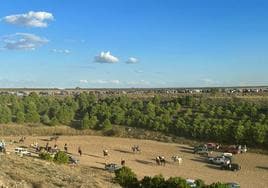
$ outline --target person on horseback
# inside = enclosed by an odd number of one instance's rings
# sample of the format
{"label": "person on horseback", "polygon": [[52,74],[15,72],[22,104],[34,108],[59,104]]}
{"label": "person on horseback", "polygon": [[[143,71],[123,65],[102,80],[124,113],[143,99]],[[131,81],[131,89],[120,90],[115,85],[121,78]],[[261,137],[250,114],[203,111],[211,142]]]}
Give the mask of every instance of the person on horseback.
{"label": "person on horseback", "polygon": [[82,151],[80,145],[78,148],[78,152],[81,157],[82,155]]}
{"label": "person on horseback", "polygon": [[125,166],[125,160],[123,159],[121,159],[121,165],[124,166]]}

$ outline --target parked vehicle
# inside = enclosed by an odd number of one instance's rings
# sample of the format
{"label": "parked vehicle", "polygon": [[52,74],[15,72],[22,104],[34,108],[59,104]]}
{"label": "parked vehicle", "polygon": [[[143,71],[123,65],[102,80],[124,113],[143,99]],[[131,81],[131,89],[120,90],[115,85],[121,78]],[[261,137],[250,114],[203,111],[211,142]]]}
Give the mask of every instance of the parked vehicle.
{"label": "parked vehicle", "polygon": [[69,156],[69,163],[72,164],[78,164],[79,160],[70,155]]}
{"label": "parked vehicle", "polygon": [[218,165],[228,164],[232,162],[231,161],[230,158],[228,158],[223,156],[219,156],[217,157],[209,157],[208,159],[210,163]]}
{"label": "parked vehicle", "polygon": [[234,154],[238,154],[241,153],[241,150],[238,146],[233,145],[229,146],[226,150],[226,152]]}
{"label": "parked vehicle", "polygon": [[226,183],[226,185],[230,188],[240,188],[240,185],[238,183],[232,182],[230,183]]}
{"label": "parked vehicle", "polygon": [[108,170],[110,172],[114,172],[114,171],[122,168],[122,166],[112,163],[108,164],[105,164],[105,170]]}
{"label": "parked vehicle", "polygon": [[207,149],[208,148],[203,146],[205,145],[202,145],[194,147],[194,153],[196,154],[205,155],[209,156],[207,155],[211,152]]}
{"label": "parked vehicle", "polygon": [[230,158],[234,155],[231,153],[225,152],[220,155],[222,156]]}
{"label": "parked vehicle", "polygon": [[31,156],[31,154],[28,150],[27,152],[27,149],[19,147],[17,148],[15,148],[15,154],[22,156],[26,155]]}
{"label": "parked vehicle", "polygon": [[220,147],[220,145],[215,143],[207,143],[206,146],[208,150],[218,150]]}
{"label": "parked vehicle", "polygon": [[228,163],[230,164],[225,164],[221,165],[221,169],[224,170],[228,170],[237,171],[241,169],[241,166],[236,163]]}
{"label": "parked vehicle", "polygon": [[197,186],[195,182],[195,180],[191,179],[186,179],[186,183],[190,186],[188,187],[195,188]]}

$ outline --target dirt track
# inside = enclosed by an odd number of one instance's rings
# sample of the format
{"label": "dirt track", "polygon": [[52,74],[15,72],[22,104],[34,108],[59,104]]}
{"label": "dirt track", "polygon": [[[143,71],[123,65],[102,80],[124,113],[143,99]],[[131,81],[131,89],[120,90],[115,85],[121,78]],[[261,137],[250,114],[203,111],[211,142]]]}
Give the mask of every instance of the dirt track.
{"label": "dirt track", "polygon": [[[207,183],[218,182],[237,182],[243,187],[267,187],[268,183],[268,156],[259,154],[249,153],[237,155],[234,157],[234,161],[240,164],[242,168],[240,171],[236,172],[220,170],[218,166],[208,164],[203,158],[198,155],[194,155],[190,147],[186,145],[163,143],[154,141],[130,139],[106,137],[90,136],[61,136],[57,142],[58,145],[62,150],[65,143],[67,143],[69,148],[69,152],[74,154],[79,159],[81,164],[87,165],[96,168],[103,168],[105,162],[113,162],[119,164],[122,158],[126,160],[126,165],[132,168],[134,171],[140,178],[146,175],[152,175],[161,174],[167,177],[172,176],[180,176],[185,178],[198,179],[198,178],[202,179]],[[46,144],[48,137],[27,137],[25,145],[29,145],[35,141],[44,146]],[[154,159],[157,155],[161,155],[165,156],[168,162],[165,167],[156,165]],[[173,155],[180,155],[183,159],[183,163],[180,165],[172,162],[171,157]],[[133,154],[131,150],[131,145],[139,145],[142,151],[141,154]],[[77,150],[78,146],[81,146],[83,152],[83,156],[79,158]],[[104,149],[108,149],[110,156],[104,158],[102,151]],[[54,140],[49,144],[54,146]],[[9,137],[5,139],[7,141],[12,138]],[[14,139],[18,141],[18,137]]]}

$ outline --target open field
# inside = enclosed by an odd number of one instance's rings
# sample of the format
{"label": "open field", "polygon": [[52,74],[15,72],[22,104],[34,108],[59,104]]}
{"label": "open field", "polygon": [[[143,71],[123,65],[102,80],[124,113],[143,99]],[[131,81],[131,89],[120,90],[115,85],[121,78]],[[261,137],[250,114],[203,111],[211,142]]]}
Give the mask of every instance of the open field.
{"label": "open field", "polygon": [[[204,159],[198,155],[193,155],[190,147],[186,145],[165,143],[158,142],[154,141],[120,138],[93,136],[61,136],[57,142],[58,145],[62,150],[65,143],[67,143],[69,152],[73,154],[80,160],[80,164],[92,167],[95,169],[103,169],[105,162],[114,162],[119,164],[122,158],[126,160],[126,165],[133,169],[134,171],[140,178],[146,175],[151,175],[151,176],[162,173],[165,177],[174,176],[180,176],[186,178],[198,179],[199,178],[205,180],[206,183],[210,183],[219,181],[224,182],[238,182],[243,187],[266,187],[268,183],[268,156],[266,155],[251,153],[242,154],[234,156],[234,161],[242,166],[242,170],[237,172],[227,171],[222,171],[216,166],[206,163]],[[30,144],[36,141],[41,145],[45,145],[49,137],[27,137],[24,145],[28,146]],[[165,167],[156,165],[154,159],[157,155],[161,155],[165,156],[168,162]],[[177,155],[182,156],[183,162],[181,165],[171,162],[171,155]],[[131,145],[140,145],[142,152],[141,154],[133,154],[131,151]],[[102,149],[109,149],[110,156],[106,158],[103,157]],[[83,152],[83,156],[79,158],[77,151],[78,146],[81,146]],[[11,139],[18,140],[18,137],[5,137],[6,142]],[[16,146],[11,144],[7,150],[11,150]],[[54,141],[49,144],[54,146]]]}

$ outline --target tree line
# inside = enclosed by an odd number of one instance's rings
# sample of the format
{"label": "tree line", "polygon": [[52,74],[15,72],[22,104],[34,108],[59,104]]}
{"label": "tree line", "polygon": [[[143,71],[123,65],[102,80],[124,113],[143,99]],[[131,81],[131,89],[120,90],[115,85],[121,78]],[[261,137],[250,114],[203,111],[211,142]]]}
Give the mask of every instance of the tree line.
{"label": "tree line", "polygon": [[137,179],[137,175],[128,167],[125,166],[115,171],[115,181],[120,184],[123,188],[189,188],[193,187],[200,188],[228,188],[231,186],[229,185],[224,183],[216,182],[218,183],[213,183],[209,185],[206,185],[204,181],[200,179],[195,180],[195,186],[191,185],[187,183],[186,179],[179,177],[171,177],[167,179],[166,179],[160,174],[161,175],[156,175],[152,177],[148,176],[144,176],[143,179],[139,180]]}
{"label": "tree line", "polygon": [[253,146],[268,146],[268,104],[266,103],[234,99],[224,98],[218,100],[211,98],[199,96],[184,96],[168,99],[157,96],[153,98],[139,99],[129,98],[125,96],[115,97],[98,98],[92,94],[82,93],[76,96],[59,97],[49,96],[40,96],[33,92],[29,96],[19,97],[12,95],[0,95],[0,124],[6,124],[12,122],[20,124],[29,123],[40,123],[45,125],[54,126],[60,124],[76,127],[80,129],[87,129],[108,130],[112,129],[113,125],[119,125],[131,127],[137,127],[149,130],[159,131],[165,133],[170,133],[178,136],[203,140],[211,140],[223,143],[234,143],[247,144]]}

